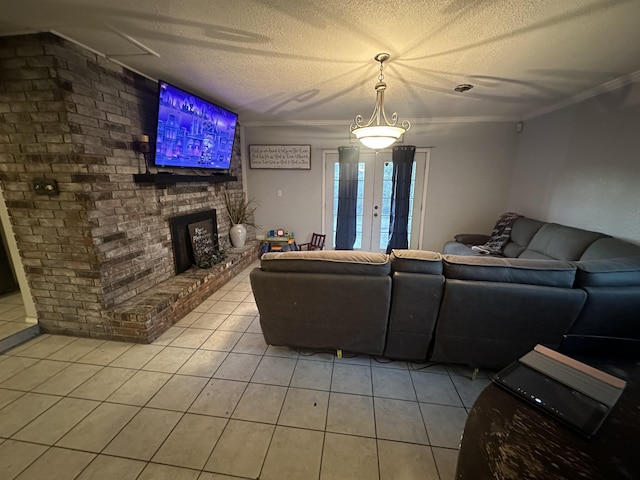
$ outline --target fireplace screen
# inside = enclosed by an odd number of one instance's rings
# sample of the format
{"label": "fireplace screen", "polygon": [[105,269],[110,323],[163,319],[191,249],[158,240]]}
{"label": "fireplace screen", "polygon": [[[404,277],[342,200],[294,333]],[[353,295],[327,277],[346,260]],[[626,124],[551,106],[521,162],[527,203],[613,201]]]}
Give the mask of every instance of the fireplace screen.
{"label": "fireplace screen", "polygon": [[208,248],[217,248],[217,232],[216,209],[174,217],[169,219],[171,232],[171,236],[176,274],[182,273],[198,263],[194,249],[195,244],[199,256]]}

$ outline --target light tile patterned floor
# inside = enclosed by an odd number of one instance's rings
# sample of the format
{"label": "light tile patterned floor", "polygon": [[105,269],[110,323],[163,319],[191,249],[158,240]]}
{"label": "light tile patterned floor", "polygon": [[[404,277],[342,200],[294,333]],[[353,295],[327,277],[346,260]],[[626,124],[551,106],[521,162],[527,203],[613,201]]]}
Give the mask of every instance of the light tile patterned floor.
{"label": "light tile patterned floor", "polygon": [[180,321],[151,346],[58,336],[42,335],[0,356],[0,470],[3,480],[19,479],[218,480],[256,477],[267,480],[390,479],[453,480],[461,430],[474,399],[489,382],[487,375],[472,381],[468,370],[457,366],[408,364],[360,355],[339,359],[330,354],[267,346],[262,338],[256,306],[251,293],[247,269]]}
{"label": "light tile patterned floor", "polygon": [[20,292],[11,293],[0,295],[0,340],[1,340],[21,331],[34,325],[25,321],[26,314],[22,298]]}

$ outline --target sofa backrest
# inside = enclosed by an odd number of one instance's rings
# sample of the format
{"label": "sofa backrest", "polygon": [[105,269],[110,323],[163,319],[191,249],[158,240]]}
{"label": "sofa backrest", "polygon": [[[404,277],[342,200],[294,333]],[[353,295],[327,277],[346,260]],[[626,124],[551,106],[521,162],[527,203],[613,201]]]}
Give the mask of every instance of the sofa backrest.
{"label": "sofa backrest", "polygon": [[616,238],[610,237],[606,237],[597,240],[588,247],[583,254],[580,259],[582,261],[605,259],[640,255],[640,246],[632,244]]}
{"label": "sofa backrest", "polygon": [[510,239],[503,251],[503,255],[506,257],[513,258],[519,257],[522,252],[526,249],[534,236],[545,223],[541,221],[521,216],[513,223]]}
{"label": "sofa backrest", "polygon": [[518,258],[525,259],[551,259],[569,261],[575,261],[579,260],[588,247],[597,240],[607,237],[607,235],[598,232],[594,232],[566,226],[554,223],[546,223],[538,230],[525,250],[520,254]]}
{"label": "sofa backrest", "polygon": [[324,250],[322,251],[311,251],[275,252],[263,254],[261,258],[261,270],[271,272],[306,273],[321,273],[382,276],[391,274],[390,264],[388,254],[358,251],[340,251]]}
{"label": "sofa backrest", "polygon": [[502,258],[497,257],[444,255],[443,260],[444,274],[447,279],[459,280],[493,282],[520,284],[565,288],[573,288],[576,272],[576,266],[569,262],[550,260],[533,260]]}
{"label": "sofa backrest", "polygon": [[436,252],[420,250],[392,250],[390,257],[393,283],[385,356],[407,360],[426,360],[430,348],[444,288],[445,279],[443,275],[442,256]]}

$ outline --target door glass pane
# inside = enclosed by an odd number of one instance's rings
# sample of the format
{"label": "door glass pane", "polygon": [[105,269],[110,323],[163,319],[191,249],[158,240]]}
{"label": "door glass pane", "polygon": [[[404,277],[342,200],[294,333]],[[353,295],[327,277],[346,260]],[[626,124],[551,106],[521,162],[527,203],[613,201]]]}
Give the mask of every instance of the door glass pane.
{"label": "door glass pane", "polygon": [[[358,167],[358,197],[356,203],[356,239],[353,248],[377,251],[385,251],[389,240],[389,227],[390,227],[393,166],[390,152],[378,155],[362,154]],[[411,182],[408,231],[410,244],[413,248],[419,247],[419,239],[410,236],[417,237],[422,215],[421,204],[414,205],[414,202],[420,202],[424,195],[423,188],[426,188],[423,172],[427,172],[428,156],[421,152],[417,152],[412,171]],[[337,212],[339,189],[339,177],[340,169],[337,152],[324,157],[327,161],[326,208],[323,223],[332,238],[327,240],[327,248],[335,248],[335,232],[337,224]],[[417,171],[419,165],[421,170]],[[416,225],[412,225],[415,220]]]}
{"label": "door glass pane", "polygon": [[[356,239],[354,245],[354,249],[362,249],[362,244],[363,216],[364,214],[364,192],[365,170],[365,162],[359,162],[358,167],[358,194],[356,208]],[[334,183],[333,220],[333,232],[337,231],[337,215],[338,207],[339,185],[339,164],[337,161],[334,165]]]}
{"label": "door glass pane", "polygon": [[385,250],[389,241],[390,218],[391,208],[391,200],[393,189],[393,185],[392,181],[393,177],[393,162],[385,162],[383,168],[382,191],[382,195],[380,207],[381,211],[381,217],[379,241],[379,248]]}
{"label": "door glass pane", "polygon": [[362,244],[363,218],[364,212],[364,204],[365,162],[358,162],[358,195],[356,211],[356,239],[354,245],[354,249],[362,249]]}
{"label": "door glass pane", "polygon": [[335,233],[337,230],[337,213],[338,209],[339,187],[339,163],[335,161],[334,165],[333,180],[333,199],[332,222],[333,226],[332,231],[333,237],[331,240],[331,245],[335,247]]}
{"label": "door glass pane", "polygon": [[[382,251],[386,249],[389,241],[389,237],[391,213],[391,200],[393,189],[393,162],[385,162],[383,173],[383,183],[381,205],[381,213],[380,236],[379,247]],[[415,185],[416,165],[415,160],[413,163],[410,193],[408,231],[409,239],[411,236],[411,230],[413,207]]]}
{"label": "door glass pane", "polygon": [[416,163],[414,160],[413,165],[410,192],[409,214],[408,221],[408,238],[411,239],[411,230],[413,214],[414,195],[415,191],[416,169]]}

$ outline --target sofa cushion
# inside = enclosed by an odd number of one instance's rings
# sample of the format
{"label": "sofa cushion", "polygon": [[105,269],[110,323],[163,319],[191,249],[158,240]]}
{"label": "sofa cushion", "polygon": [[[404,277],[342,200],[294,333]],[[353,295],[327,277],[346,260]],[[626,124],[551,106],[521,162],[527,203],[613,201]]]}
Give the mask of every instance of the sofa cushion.
{"label": "sofa cushion", "polygon": [[631,286],[640,286],[640,254],[635,256],[623,257],[610,259],[590,260],[576,262],[577,269],[576,278],[576,286],[581,287],[608,287]]}
{"label": "sofa cushion", "polygon": [[538,220],[520,216],[514,223],[512,228],[510,241],[508,242],[503,251],[503,256],[513,258],[517,257],[524,251],[540,228],[545,224]]}
{"label": "sofa cushion", "polygon": [[357,251],[339,251],[326,250],[322,251],[313,251],[273,252],[263,254],[261,258],[261,267],[263,271],[300,273],[304,272],[317,273],[331,273],[361,275],[390,275],[390,264],[388,254]]}
{"label": "sofa cushion", "polygon": [[442,256],[440,253],[421,250],[399,250],[393,249],[390,258],[392,271],[397,272],[401,272],[420,273],[441,275],[443,270],[442,267]]}
{"label": "sofa cushion", "polygon": [[610,237],[606,237],[597,240],[588,247],[580,258],[581,261],[613,258],[630,256],[635,255],[640,255],[640,246],[615,238]]}
{"label": "sofa cushion", "polygon": [[598,239],[606,237],[604,234],[570,227],[553,223],[547,223],[542,226],[532,239],[528,246],[519,256],[519,258],[526,259],[551,259],[571,261],[579,260],[589,245]]}
{"label": "sofa cushion", "polygon": [[576,267],[568,262],[549,260],[528,260],[492,257],[473,257],[446,255],[443,258],[444,274],[447,279],[514,283],[555,287],[572,288],[575,277]]}

